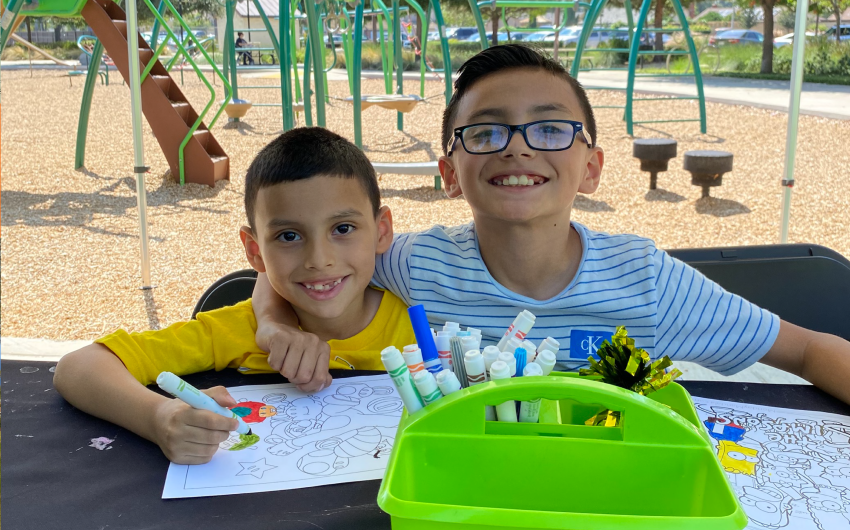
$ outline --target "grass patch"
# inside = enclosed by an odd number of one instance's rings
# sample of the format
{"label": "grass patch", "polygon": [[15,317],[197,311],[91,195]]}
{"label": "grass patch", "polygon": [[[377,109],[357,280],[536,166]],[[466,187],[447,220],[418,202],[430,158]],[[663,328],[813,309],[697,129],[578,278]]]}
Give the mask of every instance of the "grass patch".
{"label": "grass patch", "polygon": [[[775,80],[790,81],[790,74],[775,73],[769,74],[738,72],[721,72],[712,75],[720,77],[740,78],[766,80]],[[835,76],[811,74],[804,74],[804,82],[829,84],[836,85],[850,85],[850,76]]]}

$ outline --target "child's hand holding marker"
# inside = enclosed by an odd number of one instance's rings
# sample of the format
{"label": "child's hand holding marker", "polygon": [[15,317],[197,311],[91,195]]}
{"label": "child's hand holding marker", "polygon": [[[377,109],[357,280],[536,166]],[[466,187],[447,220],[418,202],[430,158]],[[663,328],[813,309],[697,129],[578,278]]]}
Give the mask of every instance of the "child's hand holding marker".
{"label": "child's hand holding marker", "polygon": [[[177,464],[202,464],[210,461],[219,448],[219,444],[227,439],[231,431],[238,431],[240,421],[233,417],[226,417],[215,412],[191,406],[181,399],[169,399],[163,401],[154,412],[154,440],[169,460]],[[223,409],[238,404],[222,385],[201,391]]]}

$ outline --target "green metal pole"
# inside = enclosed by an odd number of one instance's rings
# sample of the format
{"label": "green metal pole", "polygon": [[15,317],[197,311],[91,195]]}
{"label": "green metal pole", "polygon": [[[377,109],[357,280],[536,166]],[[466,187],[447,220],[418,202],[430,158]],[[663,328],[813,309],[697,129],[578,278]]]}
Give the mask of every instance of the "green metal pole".
{"label": "green metal pole", "polygon": [[10,38],[11,30],[15,20],[17,19],[19,12],[25,1],[26,0],[9,0],[6,6],[6,8],[0,20],[0,40],[0,53],[4,49],[7,42]]}
{"label": "green metal pole", "polygon": [[478,5],[477,0],[468,0],[473,14],[475,18],[477,28],[478,28],[482,50],[487,49],[489,46],[486,36],[486,30],[482,16]]}
{"label": "green metal pole", "polygon": [[[160,28],[160,24],[159,20],[155,18],[153,27],[151,35],[150,44],[151,49],[156,49],[158,44],[158,36]],[[163,15],[166,6],[164,2],[161,0],[157,9],[160,15]]]}
{"label": "green metal pole", "polygon": [[598,16],[601,12],[608,0],[595,0],[585,16],[581,34],[578,41],[570,71],[572,77],[577,78],[579,74],[582,54],[588,38],[592,31]]}
{"label": "green metal pole", "polygon": [[452,79],[452,74],[453,70],[448,42],[448,40],[445,36],[445,24],[439,0],[430,0],[430,5],[433,5],[439,33],[443,57],[445,90],[446,104],[448,105],[451,99],[453,90]]}
{"label": "green metal pole", "polygon": [[[228,38],[230,39],[227,53],[226,60],[230,62],[230,80],[233,100],[239,99],[238,92],[237,65],[235,50],[234,27],[235,0],[226,0],[227,22],[226,28]],[[237,118],[230,121],[240,121]]]}
{"label": "green metal pole", "polygon": [[[279,60],[281,80],[281,95],[283,128],[284,132],[294,128],[294,114],[292,104],[292,84],[290,72],[291,70],[291,57],[289,47],[291,43],[289,32],[290,28],[290,0],[281,0],[279,7],[279,28],[280,42],[276,49]],[[276,40],[273,32],[269,26],[269,32],[272,37],[273,42]],[[255,0],[255,3],[259,5],[259,1]],[[264,16],[264,21],[268,19]]]}
{"label": "green metal pole", "polygon": [[291,3],[292,9],[290,13],[290,41],[291,59],[294,76],[295,94],[295,101],[303,101],[297,67],[298,63],[297,58],[296,26],[297,22],[294,12],[296,7],[296,2]]}
{"label": "green metal pole", "polygon": [[385,92],[388,94],[392,93],[391,82],[391,71],[392,69],[385,46],[384,31],[383,20],[381,15],[377,15],[378,21],[380,40],[380,44],[382,59],[382,67],[385,85]]}
{"label": "green metal pole", "polygon": [[316,122],[319,127],[325,127],[326,123],[325,110],[325,88],[323,76],[323,72],[324,66],[322,62],[323,56],[322,50],[323,46],[322,39],[322,34],[316,10],[316,3],[312,0],[305,0],[305,5],[308,23],[311,48],[314,66],[314,76],[316,99]]}
{"label": "green metal pole", "polygon": [[352,63],[348,63],[352,72],[353,84],[352,97],[353,95],[353,112],[354,122],[355,144],[362,149],[362,102],[361,85],[362,51],[363,1],[357,4],[355,11],[354,28],[353,59]]}
{"label": "green metal pole", "polygon": [[[396,62],[397,74],[397,88],[396,93],[403,96],[403,61],[402,52],[401,29],[399,9],[399,0],[393,0],[392,6],[393,12],[393,27],[394,57]],[[403,112],[397,111],[397,128],[399,131],[403,130]]]}
{"label": "green metal pole", "polygon": [[642,33],[649,9],[652,0],[643,0],[634,35],[631,41],[629,57],[628,73],[626,93],[626,106],[625,111],[627,127],[627,132],[631,137],[634,128],[633,117],[633,95],[635,80],[635,72]]}
{"label": "green metal pole", "polygon": [[703,85],[701,70],[699,63],[697,51],[691,35],[688,23],[681,4],[679,0],[672,0],[673,5],[681,23],[686,39],[693,65],[696,85],[698,96],[698,101],[700,113],[700,129],[704,135],[707,131],[707,123]]}
{"label": "green metal pole", "polygon": [[98,38],[92,50],[82,100],[78,126],[75,159],[75,169],[81,169],[84,165],[85,151],[88,125],[92,99],[94,89],[96,85],[97,73],[100,67],[103,51],[103,45]]}
{"label": "green metal pole", "polygon": [[312,104],[311,100],[313,93],[310,87],[311,57],[311,47],[309,33],[305,33],[305,56],[303,78],[303,98],[305,118],[305,125],[309,127],[313,126],[312,115]]}

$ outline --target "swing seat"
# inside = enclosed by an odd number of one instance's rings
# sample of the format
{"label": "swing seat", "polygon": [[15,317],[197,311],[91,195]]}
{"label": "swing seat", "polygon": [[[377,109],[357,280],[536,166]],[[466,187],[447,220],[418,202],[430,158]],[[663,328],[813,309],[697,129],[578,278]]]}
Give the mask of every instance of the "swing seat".
{"label": "swing seat", "polygon": [[[384,95],[361,95],[362,105],[362,109],[365,110],[371,106],[376,105],[386,109],[395,110],[399,112],[406,113],[412,111],[419,102],[424,101],[423,98],[416,95],[399,95],[388,94]],[[346,97],[345,101],[353,104],[353,97]]]}
{"label": "swing seat", "polygon": [[227,104],[225,111],[230,119],[236,119],[243,118],[252,107],[252,103],[247,100],[234,100]]}

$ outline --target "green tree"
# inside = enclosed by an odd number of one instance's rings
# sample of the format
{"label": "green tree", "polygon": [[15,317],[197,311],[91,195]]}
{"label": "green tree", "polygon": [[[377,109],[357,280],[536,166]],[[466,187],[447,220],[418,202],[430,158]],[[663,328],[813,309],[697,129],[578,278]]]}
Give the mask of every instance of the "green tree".
{"label": "green tree", "polygon": [[[840,30],[841,24],[841,13],[849,7],[850,7],[850,0],[820,0],[816,2],[826,11],[830,11],[835,15],[836,21],[836,28]],[[836,42],[840,42],[840,31],[836,31],[835,34]]]}

